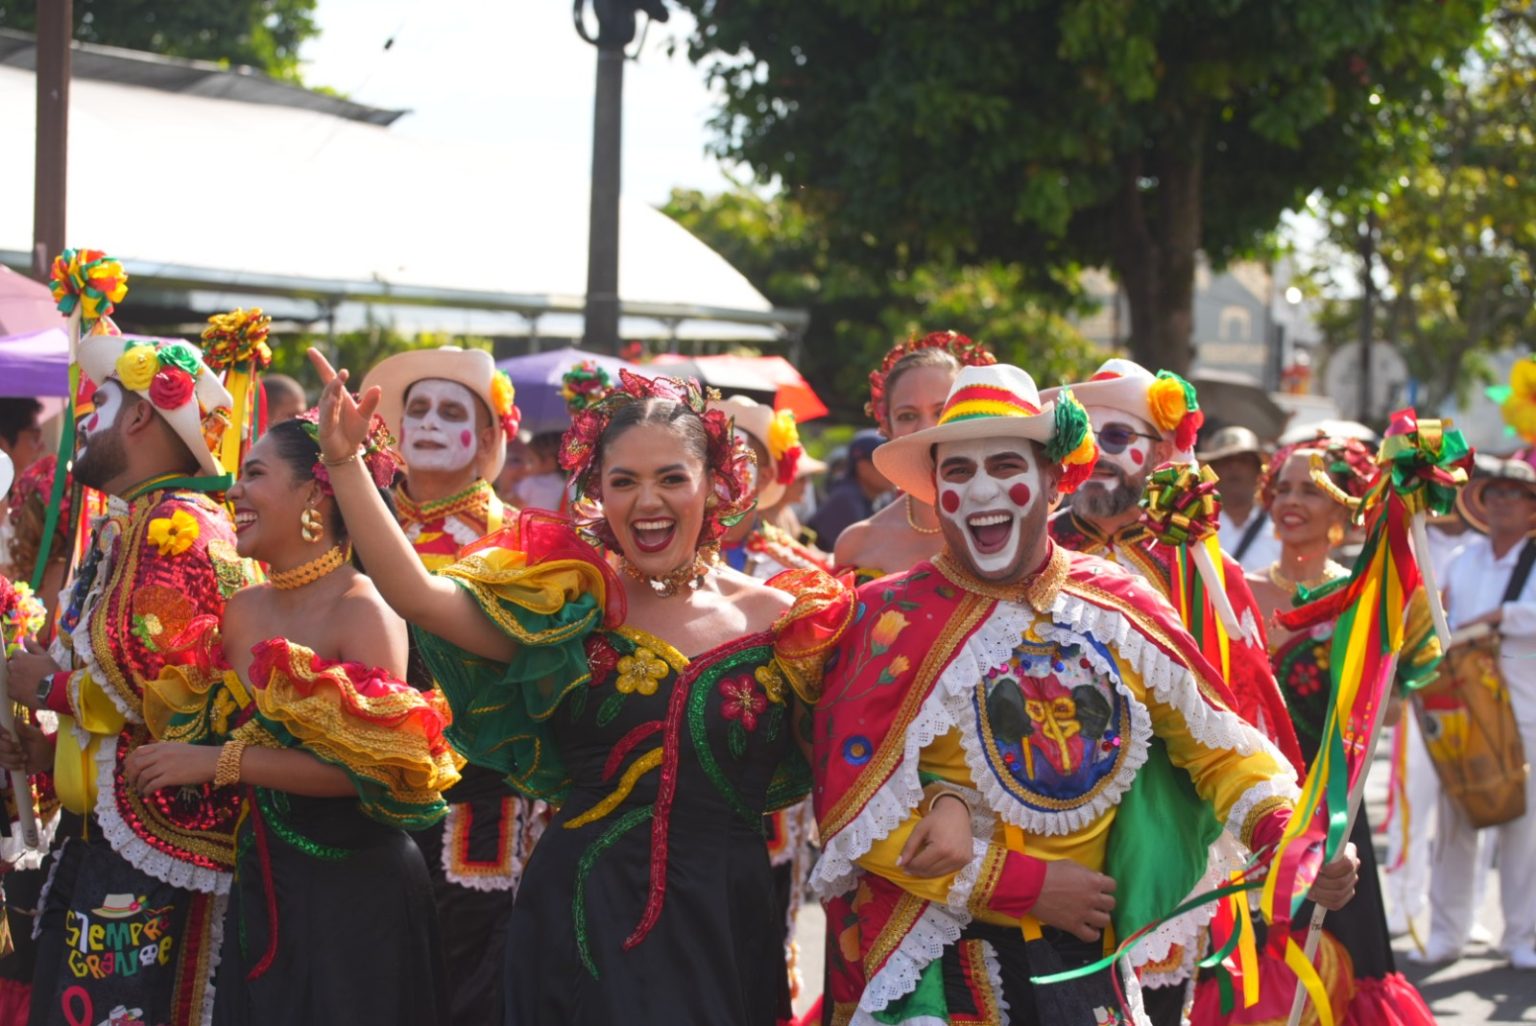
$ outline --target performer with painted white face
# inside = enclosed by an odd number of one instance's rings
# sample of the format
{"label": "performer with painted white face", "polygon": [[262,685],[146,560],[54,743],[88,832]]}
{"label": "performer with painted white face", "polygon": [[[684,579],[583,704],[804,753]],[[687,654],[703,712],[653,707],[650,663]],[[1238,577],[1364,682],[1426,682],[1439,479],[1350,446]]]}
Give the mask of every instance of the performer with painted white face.
{"label": "performer with painted white face", "polygon": [[[447,346],[395,354],[375,366],[363,380],[362,391],[377,385],[383,393],[377,410],[397,438],[406,473],[393,495],[397,519],[423,564],[431,571],[451,565],[462,548],[515,522],[518,510],[503,505],[492,485],[500,472],[508,438],[515,437],[520,419],[511,382],[485,351]],[[453,1023],[464,1025],[502,1021],[504,928],[523,868],[547,816],[543,804],[518,797],[495,772],[468,764],[459,784],[444,793],[450,813],[439,825],[415,834],[432,876],[449,973]],[[419,687],[431,687],[433,679],[412,645],[409,680]]]}
{"label": "performer with painted white face", "polygon": [[[812,723],[814,793],[824,853],[812,876],[837,938],[829,947],[829,1021],[861,1023],[1038,1022],[1061,1026],[1145,1023],[1135,977],[1105,967],[1047,987],[1030,985],[1030,977],[1089,965],[1104,955],[1104,929],[1121,939],[1167,915],[1188,894],[1203,871],[1211,834],[1223,825],[1239,843],[1258,850],[1278,837],[1288,822],[1297,788],[1288,762],[1232,709],[1228,692],[1168,604],[1138,576],[1055,544],[1045,526],[1058,493],[1072,494],[1092,473],[1096,451],[1086,412],[1067,392],[1043,402],[1025,371],[1001,365],[962,369],[935,427],[885,443],[873,458],[891,482],[937,510],[945,544],[936,558],[859,588],[853,622],[821,667],[787,664],[785,672],[824,680]],[[1348,899],[1354,863],[1343,857],[1320,874],[1312,894],[1329,908]],[[1199,921],[1180,918],[1165,927],[1173,936],[1193,939]]]}

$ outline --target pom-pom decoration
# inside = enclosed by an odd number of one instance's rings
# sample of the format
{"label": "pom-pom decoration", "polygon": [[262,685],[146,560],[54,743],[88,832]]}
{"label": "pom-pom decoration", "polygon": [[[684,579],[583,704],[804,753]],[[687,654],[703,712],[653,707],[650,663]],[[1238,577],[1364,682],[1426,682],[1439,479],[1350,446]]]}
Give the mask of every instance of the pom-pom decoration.
{"label": "pom-pom decoration", "polygon": [[3,640],[3,651],[7,658],[17,650],[25,639],[33,638],[46,627],[47,611],[41,600],[37,598],[28,584],[24,582],[13,583],[0,574],[0,636]]}
{"label": "pom-pom decoration", "polygon": [[1504,387],[1488,389],[1488,395],[1499,403],[1503,419],[1511,431],[1527,443],[1536,443],[1536,357],[1526,357],[1517,361],[1511,368],[1509,384]]}
{"label": "pom-pom decoration", "polygon": [[126,294],[128,276],[120,262],[107,256],[103,251],[90,249],[67,249],[53,260],[49,285],[57,307],[66,318],[78,314],[83,325],[88,328],[111,313]]}
{"label": "pom-pom decoration", "polygon": [[271,318],[259,308],[246,309],[240,308],[228,313],[211,315],[202,334],[204,358],[208,367],[216,372],[221,373],[238,366],[254,366],[254,370],[264,370],[270,365],[272,357],[269,341]]}
{"label": "pom-pom decoration", "polygon": [[902,359],[920,350],[936,348],[946,350],[962,366],[988,366],[996,364],[996,357],[981,343],[954,331],[940,331],[913,338],[893,348],[885,357],[880,368],[869,375],[871,398],[865,407],[865,413],[874,420],[882,434],[887,438],[892,437],[886,388],[889,373]]}
{"label": "pom-pom decoration", "polygon": [[651,399],[670,400],[686,407],[702,420],[708,442],[706,461],[711,480],[712,505],[707,509],[699,543],[701,547],[717,541],[752,509],[754,502],[752,450],[733,432],[730,419],[720,410],[708,408],[708,401],[720,399],[714,390],[705,391],[696,380],[665,377],[647,378],[621,368],[618,383],[609,395],[573,417],[572,425],[564,434],[559,463],[570,475],[577,497],[572,509],[579,530],[592,542],[619,552],[618,542],[603,516],[601,488],[597,472],[598,451],[603,436],[614,415],[625,406]]}
{"label": "pom-pom decoration", "polygon": [[1053,429],[1051,438],[1046,447],[1046,457],[1062,468],[1057,490],[1062,494],[1071,494],[1090,477],[1097,462],[1099,451],[1086,410],[1069,389],[1063,389],[1057,396],[1053,417]]}
{"label": "pom-pom decoration", "polygon": [[1179,451],[1187,451],[1193,448],[1200,428],[1204,422],[1204,413],[1200,410],[1195,387],[1182,377],[1170,371],[1159,371],[1154,382],[1149,386],[1147,397],[1154,423],[1160,430],[1173,433],[1176,447]]}
{"label": "pom-pom decoration", "polygon": [[562,376],[561,396],[572,415],[582,412],[607,397],[613,389],[613,380],[604,368],[595,361],[588,359],[576,364]]}
{"label": "pom-pom decoration", "polygon": [[[396,449],[396,441],[381,416],[374,414],[370,421],[369,432],[363,444],[362,459],[375,485],[380,489],[389,489],[405,463]],[[319,446],[318,408],[312,408],[298,417],[306,434]],[[327,466],[318,458],[312,467],[313,476],[327,495],[334,495]]]}
{"label": "pom-pom decoration", "polygon": [[1141,504],[1142,510],[1141,521],[1159,542],[1174,546],[1198,543],[1216,534],[1219,527],[1220,504],[1217,491],[1218,477],[1208,466],[1169,463],[1158,468],[1149,476]]}
{"label": "pom-pom decoration", "polygon": [[507,372],[503,370],[496,370],[493,374],[490,385],[490,396],[494,414],[498,419],[505,434],[511,436],[516,434],[520,426],[521,414],[515,403],[515,388]]}
{"label": "pom-pom decoration", "polygon": [[803,452],[794,411],[786,409],[776,412],[769,424],[766,445],[777,469],[776,478],[777,483],[787,485],[793,482]]}

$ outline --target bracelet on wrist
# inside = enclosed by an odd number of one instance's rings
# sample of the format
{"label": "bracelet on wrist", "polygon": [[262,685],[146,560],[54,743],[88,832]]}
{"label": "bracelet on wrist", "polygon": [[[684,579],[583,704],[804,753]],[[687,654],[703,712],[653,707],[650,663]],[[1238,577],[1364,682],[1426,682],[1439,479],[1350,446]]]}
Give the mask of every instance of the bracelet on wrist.
{"label": "bracelet on wrist", "polygon": [[358,460],[362,454],[362,450],[359,449],[344,457],[334,459],[321,453],[320,462],[327,467],[338,467]]}
{"label": "bracelet on wrist", "polygon": [[925,816],[931,811],[938,800],[944,797],[951,797],[960,802],[967,810],[968,815],[971,811],[971,806],[965,795],[955,787],[944,782],[936,782],[928,785],[924,788],[923,797],[919,805],[918,810],[920,816]]}
{"label": "bracelet on wrist", "polygon": [[248,742],[236,739],[223,744],[217,761],[213,785],[220,788],[239,784],[241,776],[241,761]]}

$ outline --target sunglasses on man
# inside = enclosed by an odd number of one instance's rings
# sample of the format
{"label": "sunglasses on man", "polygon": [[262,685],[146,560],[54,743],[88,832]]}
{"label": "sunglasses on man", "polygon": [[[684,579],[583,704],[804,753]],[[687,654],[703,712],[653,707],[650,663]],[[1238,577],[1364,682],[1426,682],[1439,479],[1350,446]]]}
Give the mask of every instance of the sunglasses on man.
{"label": "sunglasses on man", "polygon": [[1145,438],[1155,442],[1160,440],[1159,436],[1136,431],[1131,426],[1120,423],[1109,423],[1096,432],[1099,447],[1102,452],[1109,455],[1119,455],[1132,445],[1136,438]]}

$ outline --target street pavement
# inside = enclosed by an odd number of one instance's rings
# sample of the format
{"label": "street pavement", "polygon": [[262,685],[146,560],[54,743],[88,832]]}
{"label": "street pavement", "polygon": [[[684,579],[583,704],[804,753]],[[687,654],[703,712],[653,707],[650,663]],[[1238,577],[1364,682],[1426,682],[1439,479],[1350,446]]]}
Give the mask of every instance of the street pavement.
{"label": "street pavement", "polygon": [[[1399,970],[1419,988],[1441,1026],[1481,1026],[1499,1024],[1536,1023],[1536,971],[1517,971],[1488,944],[1473,942],[1459,961],[1440,967],[1424,967],[1409,961],[1407,955],[1415,946],[1411,936],[1405,935],[1393,941]],[[795,1004],[796,1014],[803,1014],[820,992],[825,920],[819,906],[812,901],[803,908],[797,920],[796,936],[800,945],[800,965],[806,982]],[[1373,823],[1378,824],[1385,820],[1388,765],[1384,751],[1379,753],[1367,785],[1367,803]],[[1499,888],[1505,884],[1496,868],[1490,874],[1478,920],[1496,941],[1503,928],[1499,910]],[[1377,833],[1378,865],[1385,865],[1384,836]],[[1418,937],[1427,940],[1427,913],[1417,925]],[[1536,881],[1520,881],[1513,884],[1528,889],[1536,887]],[[1382,747],[1390,748],[1390,738],[1385,738]]]}

